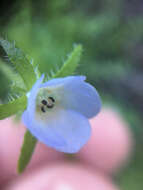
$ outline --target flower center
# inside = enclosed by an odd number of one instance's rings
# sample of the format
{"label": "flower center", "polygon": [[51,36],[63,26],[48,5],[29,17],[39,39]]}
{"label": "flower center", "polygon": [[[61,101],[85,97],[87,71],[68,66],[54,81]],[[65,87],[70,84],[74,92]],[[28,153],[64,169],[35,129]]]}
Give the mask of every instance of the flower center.
{"label": "flower center", "polygon": [[41,110],[42,112],[46,112],[46,108],[49,108],[50,109],[54,107],[55,103],[55,99],[52,97],[48,97],[46,101],[44,98],[41,102],[42,106],[41,105]]}

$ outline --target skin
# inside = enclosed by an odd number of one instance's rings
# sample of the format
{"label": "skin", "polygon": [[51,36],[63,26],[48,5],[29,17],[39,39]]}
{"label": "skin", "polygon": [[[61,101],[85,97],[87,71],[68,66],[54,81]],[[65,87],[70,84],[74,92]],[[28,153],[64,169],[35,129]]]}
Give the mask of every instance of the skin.
{"label": "skin", "polygon": [[90,121],[92,128],[92,135],[89,141],[73,159],[69,159],[69,156],[65,156],[65,155],[45,146],[39,142],[34,153],[31,161],[23,174],[18,175],[16,171],[16,167],[21,145],[22,145],[23,136],[25,131],[25,127],[21,123],[15,124],[12,118],[10,118],[0,121],[0,186],[0,190],[34,190],[32,189],[39,190],[43,189],[58,190],[72,190],[89,189],[112,190],[118,190],[119,188],[114,185],[112,181],[112,173],[116,173],[128,159],[131,152],[131,148],[133,143],[132,141],[131,133],[127,125],[117,113],[111,109],[104,108],[99,115],[94,118]]}
{"label": "skin", "polygon": [[131,132],[129,126],[117,112],[109,108],[108,109],[106,108],[101,111],[98,116],[94,118],[90,121],[92,128],[92,132],[93,134],[90,139],[88,143],[84,146],[78,154],[78,156],[82,162],[84,162],[88,164],[92,164],[92,167],[97,168],[98,168],[108,174],[112,174],[117,172],[128,162],[128,158],[131,156],[133,145],[133,140]]}

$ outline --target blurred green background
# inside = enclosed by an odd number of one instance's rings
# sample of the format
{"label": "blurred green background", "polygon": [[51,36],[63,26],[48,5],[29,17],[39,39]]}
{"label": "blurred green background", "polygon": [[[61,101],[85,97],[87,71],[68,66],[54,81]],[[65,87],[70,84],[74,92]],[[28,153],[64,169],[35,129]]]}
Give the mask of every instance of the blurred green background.
{"label": "blurred green background", "polygon": [[[143,107],[143,20],[143,1],[127,0],[52,0],[30,1],[26,0],[22,2],[18,0],[10,1],[6,1],[2,0],[0,8],[0,35],[11,40],[15,40],[17,45],[25,51],[28,55],[34,59],[34,63],[38,65],[41,72],[49,74],[51,69],[54,70],[61,65],[66,58],[68,53],[71,52],[75,43],[82,43],[84,50],[80,65],[76,73],[86,75],[89,82],[97,88],[103,100],[103,104],[110,104],[119,109],[125,120],[129,122],[135,138],[136,142],[133,158],[126,167],[115,176],[116,183],[124,190],[139,190],[143,189],[143,153],[142,149],[143,141],[142,115]],[[5,102],[8,96],[10,81],[9,74],[5,74],[4,69],[0,66],[0,101]],[[1,66],[3,62],[9,66],[2,49],[0,49]]]}

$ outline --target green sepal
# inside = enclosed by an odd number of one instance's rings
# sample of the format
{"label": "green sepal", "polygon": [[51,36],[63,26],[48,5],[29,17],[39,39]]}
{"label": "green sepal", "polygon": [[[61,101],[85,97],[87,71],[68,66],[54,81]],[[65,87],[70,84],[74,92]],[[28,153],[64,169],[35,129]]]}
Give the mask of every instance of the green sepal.
{"label": "green sepal", "polygon": [[78,66],[79,62],[81,57],[82,51],[83,50],[81,45],[76,45],[74,49],[71,54],[70,54],[68,58],[64,63],[62,67],[53,77],[53,78],[64,77],[71,75],[72,75]]}
{"label": "green sepal", "polygon": [[37,139],[27,130],[25,133],[24,137],[24,141],[22,146],[21,151],[18,162],[18,166],[17,169],[18,173],[22,173],[28,164],[31,158],[35,148],[37,141]]}
{"label": "green sepal", "polygon": [[26,56],[21,50],[22,49],[16,48],[14,43],[11,43],[6,40],[2,39],[0,39],[0,44],[6,53],[10,61],[13,63],[14,67],[23,80],[25,85],[27,89],[28,92],[36,81],[36,76],[33,65],[30,63]]}
{"label": "green sepal", "polygon": [[9,102],[10,103],[4,104],[0,104],[0,120],[1,120],[17,113],[18,111],[26,109],[27,103],[27,99],[26,95],[24,95],[14,100]]}

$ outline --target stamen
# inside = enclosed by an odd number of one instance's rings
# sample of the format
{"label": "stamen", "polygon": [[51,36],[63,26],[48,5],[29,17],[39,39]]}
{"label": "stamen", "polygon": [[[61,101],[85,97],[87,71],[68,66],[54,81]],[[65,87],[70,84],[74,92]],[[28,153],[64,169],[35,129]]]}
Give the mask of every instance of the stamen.
{"label": "stamen", "polygon": [[53,108],[54,106],[55,99],[52,97],[48,97],[48,101],[47,108]]}
{"label": "stamen", "polygon": [[53,108],[54,106],[54,104],[50,105],[47,105],[47,108]]}
{"label": "stamen", "polygon": [[[42,112],[46,112],[46,107],[48,108],[53,108],[54,107],[55,99],[53,97],[48,97],[48,100],[46,100],[44,99],[41,102],[44,105],[41,107],[41,110]],[[47,106],[45,107],[45,106]]]}
{"label": "stamen", "polygon": [[48,97],[48,99],[52,100],[52,102],[55,102],[55,99],[52,97]]}
{"label": "stamen", "polygon": [[42,112],[46,112],[44,108],[44,106],[42,106],[41,109]]}
{"label": "stamen", "polygon": [[43,99],[41,102],[43,105],[47,105],[47,101]]}

